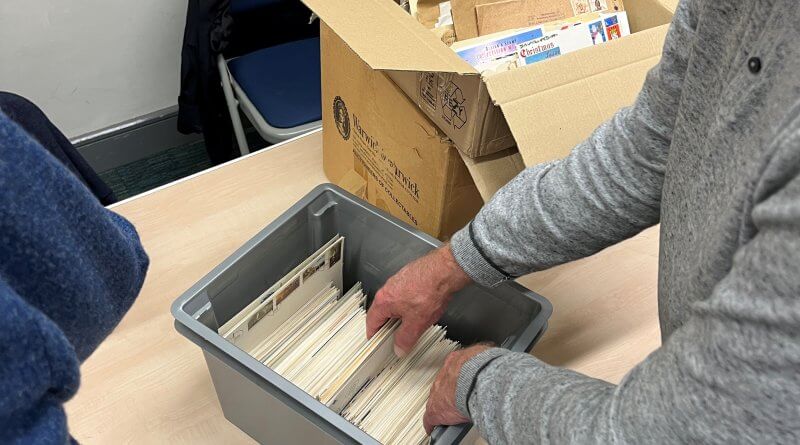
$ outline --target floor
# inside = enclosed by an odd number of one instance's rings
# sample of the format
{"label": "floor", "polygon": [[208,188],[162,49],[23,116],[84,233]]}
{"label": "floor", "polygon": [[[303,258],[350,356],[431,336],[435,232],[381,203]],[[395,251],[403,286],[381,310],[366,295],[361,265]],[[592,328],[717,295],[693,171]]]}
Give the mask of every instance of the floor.
{"label": "floor", "polygon": [[[122,200],[201,171],[213,166],[206,152],[203,141],[171,148],[150,157],[117,167],[99,174],[114,192],[118,200]],[[252,131],[247,134],[251,152],[269,145]]]}
{"label": "floor", "polygon": [[171,148],[156,155],[127,164],[99,174],[102,179],[110,186],[119,200],[125,199],[197,172],[210,168],[212,164],[206,153],[204,143],[200,142],[193,144]]}

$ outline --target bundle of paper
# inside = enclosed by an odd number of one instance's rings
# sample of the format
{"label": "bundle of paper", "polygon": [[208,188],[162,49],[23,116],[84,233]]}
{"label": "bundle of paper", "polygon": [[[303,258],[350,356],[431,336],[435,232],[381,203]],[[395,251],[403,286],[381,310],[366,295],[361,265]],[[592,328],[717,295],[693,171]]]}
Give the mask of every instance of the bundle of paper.
{"label": "bundle of paper", "polygon": [[564,20],[542,24],[535,27],[501,32],[456,43],[451,46],[457,54],[480,72],[486,74],[503,71],[530,64],[628,35],[630,31],[626,13],[624,11],[615,13],[591,13],[583,14]]}
{"label": "bundle of paper", "polygon": [[452,0],[452,16],[456,33],[458,40],[465,40],[513,29],[532,27],[545,23],[567,19],[582,14],[596,12],[622,12],[624,8],[622,0]]}
{"label": "bundle of paper", "polygon": [[625,12],[617,13],[587,14],[561,24],[553,24],[549,28],[545,25],[545,36],[526,42],[520,43],[517,47],[519,66],[527,65],[581,49],[589,47],[622,37],[630,34],[630,30]]}
{"label": "bundle of paper", "polygon": [[322,292],[291,318],[256,349],[254,356],[305,391],[341,414],[347,419],[384,444],[403,443],[422,443],[427,436],[422,425],[422,417],[431,385],[447,354],[458,347],[457,343],[444,338],[445,330],[437,325],[426,331],[412,353],[401,360],[392,354],[393,334],[398,324],[396,320],[387,324],[369,341],[365,336],[366,312],[364,308],[365,296],[358,284],[338,301],[330,299],[336,294],[332,289]]}
{"label": "bundle of paper", "polygon": [[449,353],[458,349],[458,344],[445,338],[445,330],[438,326],[433,326],[425,332],[411,353],[403,359],[393,358],[384,370],[358,393],[342,412],[343,416],[384,444],[416,444],[423,443],[427,436],[423,427],[422,420],[429,392],[438,371]]}
{"label": "bundle of paper", "polygon": [[383,443],[421,443],[426,437],[421,421],[430,387],[447,354],[457,348],[458,344],[444,338],[445,330],[437,325],[426,332],[411,354],[400,360],[393,352],[393,334],[399,324],[398,320],[389,321],[372,339],[366,340],[366,296],[360,283],[341,296],[343,268],[344,238],[338,235],[253,301],[218,330],[221,335]]}
{"label": "bundle of paper", "polygon": [[517,48],[519,44],[539,38],[543,36],[543,29],[538,28],[506,31],[489,36],[468,41],[454,43],[451,47],[460,57],[482,73],[504,71],[516,67],[518,55]]}
{"label": "bundle of paper", "polygon": [[[337,235],[316,252],[255,299],[220,328],[217,333],[248,353],[301,306],[317,294],[328,284],[338,290],[342,288],[342,259],[344,252],[344,238]],[[276,307],[280,304],[282,309],[279,314]]]}
{"label": "bundle of paper", "polygon": [[314,397],[329,406],[334,402],[351,375],[368,360],[392,333],[397,325],[396,321],[385,325],[372,340],[367,340],[365,334],[366,319],[365,298],[359,283],[341,299],[335,300],[336,290],[330,289],[322,292],[299,311],[258,347],[252,355]]}

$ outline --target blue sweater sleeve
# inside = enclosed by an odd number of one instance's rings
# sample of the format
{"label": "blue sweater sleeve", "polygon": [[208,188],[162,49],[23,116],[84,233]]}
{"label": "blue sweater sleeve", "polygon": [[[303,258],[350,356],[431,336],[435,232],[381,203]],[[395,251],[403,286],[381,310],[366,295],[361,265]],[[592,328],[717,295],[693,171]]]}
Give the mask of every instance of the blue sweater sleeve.
{"label": "blue sweater sleeve", "polygon": [[63,443],[69,439],[62,404],[76,392],[79,381],[79,366],[114,328],[133,302],[143,283],[148,261],[135,230],[124,218],[102,207],[81,182],[26,133],[0,113],[0,257],[0,443]]}

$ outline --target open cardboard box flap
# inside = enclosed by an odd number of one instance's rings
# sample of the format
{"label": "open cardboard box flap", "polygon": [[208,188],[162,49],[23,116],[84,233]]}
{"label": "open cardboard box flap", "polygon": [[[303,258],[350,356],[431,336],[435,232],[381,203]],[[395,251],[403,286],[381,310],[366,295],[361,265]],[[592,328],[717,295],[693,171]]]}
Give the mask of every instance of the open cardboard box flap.
{"label": "open cardboard box flap", "polygon": [[[353,52],[371,68],[385,73],[457,146],[483,198],[488,199],[495,191],[523,168],[566,156],[574,146],[589,136],[594,129],[621,108],[633,103],[647,73],[660,59],[662,46],[674,9],[669,0],[626,0],[625,5],[633,35],[535,64],[484,77],[441,42],[434,33],[424,27],[391,0],[301,0],[330,27]],[[452,118],[442,120],[443,109],[437,110],[435,100],[429,108],[421,98],[422,82],[436,72],[432,85],[456,82],[471,99],[462,121],[468,124],[454,129]]]}
{"label": "open cardboard box flap", "polygon": [[487,77],[484,81],[495,104],[501,108],[525,163],[528,166],[566,156],[573,147],[587,137],[599,125],[621,108],[632,104],[648,72],[659,60],[666,27],[661,26],[640,31],[636,39],[622,39],[592,48],[560,56],[545,63],[535,64]]}
{"label": "open cardboard box flap", "polygon": [[302,0],[302,2],[318,15],[320,19],[333,29],[342,40],[372,68],[378,70],[428,72],[443,72],[478,76],[477,71],[447,48],[437,36],[414,19],[394,2],[387,0]]}
{"label": "open cardboard box flap", "polygon": [[589,136],[591,132],[621,108],[633,104],[648,71],[659,61],[667,26],[656,26],[639,32],[636,39],[623,39],[593,48],[564,55],[544,63],[536,64],[486,77],[483,80],[495,104],[501,108],[516,142],[518,153],[513,149],[475,158],[462,154],[462,158],[467,166],[485,202],[500,188],[526,167],[565,157],[575,146]]}

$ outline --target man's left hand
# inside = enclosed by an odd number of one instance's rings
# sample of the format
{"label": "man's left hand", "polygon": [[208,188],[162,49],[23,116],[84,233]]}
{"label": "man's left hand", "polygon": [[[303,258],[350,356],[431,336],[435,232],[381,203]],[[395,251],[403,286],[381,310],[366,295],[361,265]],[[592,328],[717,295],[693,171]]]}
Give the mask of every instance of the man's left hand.
{"label": "man's left hand", "polygon": [[447,357],[432,386],[423,419],[424,428],[429,435],[436,425],[453,425],[466,423],[470,420],[462,415],[458,410],[455,403],[457,382],[462,367],[465,363],[478,354],[493,347],[487,344],[477,344],[470,347],[452,352]]}

